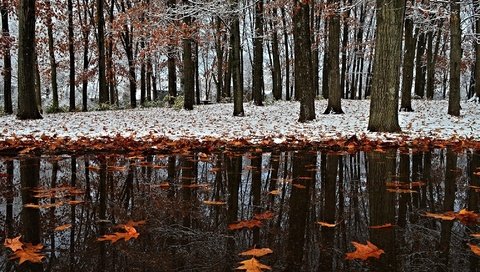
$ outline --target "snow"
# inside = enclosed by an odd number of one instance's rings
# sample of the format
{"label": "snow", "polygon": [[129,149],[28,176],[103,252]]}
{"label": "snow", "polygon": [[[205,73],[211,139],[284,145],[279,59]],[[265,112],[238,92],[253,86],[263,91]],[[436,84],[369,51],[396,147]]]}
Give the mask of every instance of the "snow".
{"label": "snow", "polygon": [[92,138],[120,136],[140,140],[155,137],[166,137],[173,140],[184,138],[203,140],[214,138],[227,141],[242,138],[254,143],[270,137],[274,143],[280,144],[292,138],[309,141],[323,141],[331,139],[349,138],[355,136],[374,140],[391,141],[402,139],[411,140],[421,138],[448,139],[465,139],[480,141],[480,105],[473,102],[462,102],[462,117],[453,117],[447,114],[448,101],[436,101],[414,100],[413,105],[414,112],[399,112],[399,119],[402,133],[372,133],[367,130],[369,111],[369,100],[343,100],[342,105],[345,115],[322,114],[326,107],[326,100],[315,101],[317,119],[307,123],[298,123],[299,103],[282,101],[262,107],[257,107],[249,103],[244,104],[246,117],[232,117],[233,104],[217,104],[196,106],[193,111],[177,110],[170,108],[148,108],[128,110],[50,114],[44,114],[43,119],[23,121],[17,119],[13,116],[0,117],[0,141],[12,138],[33,137],[39,139],[43,136],[68,137],[73,140],[83,137]]}

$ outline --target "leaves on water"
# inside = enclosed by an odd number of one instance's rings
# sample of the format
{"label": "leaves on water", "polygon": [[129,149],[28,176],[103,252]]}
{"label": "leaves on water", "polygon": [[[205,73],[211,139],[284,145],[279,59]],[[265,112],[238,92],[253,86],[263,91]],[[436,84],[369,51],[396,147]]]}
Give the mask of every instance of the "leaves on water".
{"label": "leaves on water", "polygon": [[253,248],[255,249],[251,249],[240,253],[238,254],[242,256],[247,256],[260,257],[273,253],[273,251],[269,248],[259,248],[261,249]]}
{"label": "leaves on water", "polygon": [[54,231],[63,231],[68,229],[72,227],[72,225],[70,224],[64,224],[66,225],[62,225],[55,228]]}
{"label": "leaves on water", "polygon": [[37,263],[41,263],[46,256],[40,252],[43,248],[43,245],[39,244],[38,245],[34,245],[30,243],[24,243],[20,241],[21,236],[17,236],[19,237],[5,239],[4,246],[8,248],[14,252],[9,259],[19,259],[19,264],[26,262]]}
{"label": "leaves on water", "polygon": [[130,221],[125,224],[120,224],[114,227],[124,230],[121,232],[115,232],[111,234],[106,234],[96,239],[99,241],[110,241],[112,244],[117,242],[118,241],[124,239],[122,240],[128,241],[131,239],[136,239],[139,237],[139,233],[137,231],[135,227],[145,224],[145,221],[141,220],[143,221]]}
{"label": "leaves on water", "polygon": [[256,259],[257,258],[252,257],[251,259],[238,262],[242,265],[236,268],[238,270],[244,270],[248,272],[260,272],[264,270],[271,270],[271,267],[267,265],[263,264]]}
{"label": "leaves on water", "polygon": [[453,221],[455,218],[455,216],[450,212],[451,213],[447,213],[441,214],[425,212],[424,216],[433,218],[438,219],[449,221]]}
{"label": "leaves on water", "polygon": [[245,228],[252,229],[257,227],[258,228],[262,227],[262,222],[259,220],[253,219],[251,220],[241,221],[237,223],[229,224],[228,227],[229,230],[239,230]]}
{"label": "leaves on water", "polygon": [[463,209],[458,212],[457,213],[449,211],[442,214],[432,213],[426,212],[424,216],[433,218],[438,219],[450,221],[457,219],[458,220],[462,223],[466,225],[473,225],[477,224],[480,220],[480,215],[474,212],[466,210],[467,209]]}
{"label": "leaves on water", "polygon": [[472,252],[477,255],[480,256],[480,247],[476,245],[470,244],[468,244]]}
{"label": "leaves on water", "polygon": [[333,224],[325,222],[322,222],[320,221],[315,223],[318,224],[323,227],[333,228],[337,226],[337,223],[333,223]]}
{"label": "leaves on water", "polygon": [[258,214],[254,215],[254,217],[253,218],[257,220],[269,220],[273,218],[274,217],[274,213],[270,211],[265,211],[265,212]]}
{"label": "leaves on water", "polygon": [[345,259],[348,260],[360,259],[361,260],[366,260],[371,257],[379,259],[382,253],[384,255],[384,251],[373,244],[367,240],[367,244],[363,244],[356,242],[352,241],[353,246],[357,249],[353,252],[347,253]]}
{"label": "leaves on water", "polygon": [[218,206],[226,205],[227,203],[224,201],[214,201],[204,200],[203,203],[207,205],[211,205]]}
{"label": "leaves on water", "polygon": [[369,226],[370,229],[379,229],[390,228],[394,226],[395,225],[393,225],[390,223],[385,223],[387,224],[373,226]]}

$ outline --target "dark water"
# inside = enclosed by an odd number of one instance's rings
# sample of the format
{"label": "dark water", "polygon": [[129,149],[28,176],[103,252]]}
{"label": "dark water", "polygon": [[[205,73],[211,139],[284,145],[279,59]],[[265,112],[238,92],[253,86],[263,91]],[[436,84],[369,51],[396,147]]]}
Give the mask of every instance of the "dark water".
{"label": "dark water", "polygon": [[[370,153],[338,154],[304,150],[282,152],[237,154],[229,152],[206,155],[202,153],[175,155],[100,155],[0,158],[0,217],[2,240],[22,235],[23,242],[43,243],[45,257],[41,265],[32,265],[27,262],[19,267],[18,260],[7,261],[12,251],[4,248],[0,257],[0,271],[231,271],[239,266],[238,262],[250,258],[238,255],[247,249],[269,247],[274,253],[257,259],[277,271],[479,271],[479,257],[471,253],[468,243],[480,245],[470,234],[480,232],[479,225],[465,225],[458,221],[443,221],[423,216],[427,212],[459,211],[464,208],[479,213],[480,194],[473,186],[480,186],[480,176],[473,174],[480,171],[480,152],[466,150],[460,153],[449,150],[421,151],[404,149]],[[135,227],[140,234],[138,238],[114,243],[96,241],[99,236],[117,231],[113,226],[130,221],[146,220],[146,225]],[[385,251],[379,260],[370,258],[366,261],[345,260],[346,253],[354,251],[351,241],[364,242],[368,240]],[[262,221],[261,228],[229,230],[227,225],[248,219],[270,210],[274,217]],[[57,197],[34,198],[39,188],[79,188],[72,194],[57,189]],[[402,182],[402,188],[415,191],[410,193],[389,192],[392,182]],[[51,204],[40,209],[23,207],[26,203]],[[319,227],[318,221],[338,224],[333,228]],[[206,205],[205,201],[224,201],[225,205]],[[395,225],[389,228],[373,229],[368,227],[389,224]],[[73,225],[65,230],[53,231],[56,227],[67,224]],[[69,205],[70,200],[84,200],[83,204]]]}

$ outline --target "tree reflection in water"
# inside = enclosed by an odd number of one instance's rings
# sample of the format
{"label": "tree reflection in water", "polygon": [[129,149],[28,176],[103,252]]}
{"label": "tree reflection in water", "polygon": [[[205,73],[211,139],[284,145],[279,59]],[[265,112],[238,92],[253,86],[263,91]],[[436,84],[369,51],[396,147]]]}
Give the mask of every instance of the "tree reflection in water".
{"label": "tree reflection in water", "polygon": [[[434,271],[477,271],[479,258],[470,252],[466,242],[479,243],[469,235],[480,231],[478,226],[466,226],[457,221],[441,221],[421,216],[426,212],[460,211],[463,207],[479,213],[479,193],[475,186],[479,186],[480,153],[474,149],[458,153],[453,150],[402,150],[349,154],[308,150],[236,153],[151,155],[126,154],[41,157],[0,158],[2,208],[0,212],[6,230],[1,234],[9,238],[21,235],[24,242],[44,244],[47,257],[42,264],[25,263],[19,266],[17,261],[8,261],[7,250],[2,256],[3,263],[0,268],[5,271],[175,271],[229,271],[238,266],[238,262],[247,258],[237,254],[253,247],[269,247],[274,253],[259,259],[263,263],[272,266],[273,271]],[[146,220],[146,225],[138,227],[139,239],[114,243],[98,242],[97,237],[118,231],[114,226],[131,221]],[[345,253],[354,251],[350,241],[371,242],[386,251],[380,258],[363,261],[345,261]],[[80,188],[84,194],[41,199],[33,197],[31,188],[53,188],[62,186]],[[228,230],[229,224],[252,219],[256,214],[272,211],[273,218],[263,220],[260,228]],[[24,203],[40,203],[58,204],[53,208],[41,209],[23,208]],[[388,192],[394,182],[415,191],[411,193]],[[72,226],[66,231],[54,231],[55,227],[67,223]],[[319,227],[318,221],[337,225],[333,228]],[[83,205],[67,205],[71,200],[85,200]],[[221,205],[206,205],[204,200],[217,201]],[[368,228],[386,224],[395,225],[388,228]]]}

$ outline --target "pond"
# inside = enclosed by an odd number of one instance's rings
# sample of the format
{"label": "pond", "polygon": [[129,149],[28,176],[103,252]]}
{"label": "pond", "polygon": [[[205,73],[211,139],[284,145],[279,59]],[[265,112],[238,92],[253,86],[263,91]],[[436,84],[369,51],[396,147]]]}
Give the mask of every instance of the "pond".
{"label": "pond", "polygon": [[[450,149],[419,150],[404,148],[353,153],[304,150],[263,152],[259,149],[244,153],[231,151],[208,154],[199,152],[180,154],[102,154],[4,157],[0,157],[0,204],[1,238],[17,239],[16,245],[9,239],[0,257],[0,270],[7,271],[232,271],[241,266],[271,267],[272,271],[478,271],[480,257],[474,254],[469,245],[478,246],[480,229],[477,215],[480,207],[480,152],[471,150],[454,151]],[[367,245],[367,241],[378,248],[367,260],[355,258],[353,242]],[[264,249],[253,253],[256,259],[260,263],[254,263],[250,254],[239,254],[253,248]]]}

